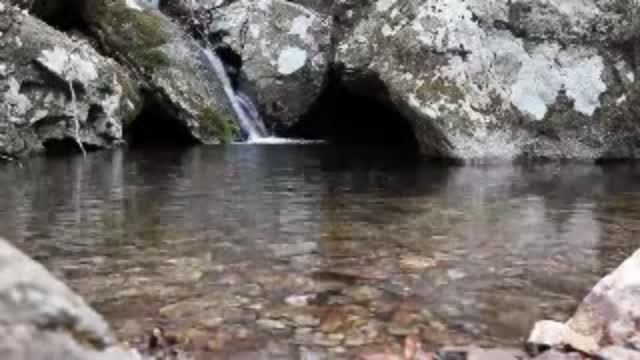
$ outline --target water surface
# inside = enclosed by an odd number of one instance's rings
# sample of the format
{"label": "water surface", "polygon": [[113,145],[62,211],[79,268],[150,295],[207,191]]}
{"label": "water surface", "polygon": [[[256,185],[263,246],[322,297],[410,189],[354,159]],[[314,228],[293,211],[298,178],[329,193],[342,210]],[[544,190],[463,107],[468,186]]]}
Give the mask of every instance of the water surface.
{"label": "water surface", "polygon": [[208,351],[231,353],[279,341],[290,349],[329,348],[336,352],[397,340],[407,334],[417,334],[427,343],[484,343],[517,344],[537,318],[565,319],[597,280],[635,250],[640,226],[640,165],[603,166],[570,164],[445,167],[417,161],[381,148],[333,148],[326,145],[282,146],[235,145],[187,149],[102,152],[83,157],[36,159],[17,165],[2,166],[0,181],[0,233],[51,268],[98,308],[124,337],[157,324],[178,331],[195,328],[216,340],[207,342]]}

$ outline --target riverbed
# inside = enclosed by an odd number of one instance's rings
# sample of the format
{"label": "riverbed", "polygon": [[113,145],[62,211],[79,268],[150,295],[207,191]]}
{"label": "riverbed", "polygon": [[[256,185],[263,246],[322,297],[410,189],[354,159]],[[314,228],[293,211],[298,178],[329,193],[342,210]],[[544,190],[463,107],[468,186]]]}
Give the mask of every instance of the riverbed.
{"label": "riverbed", "polygon": [[20,164],[2,164],[0,189],[0,233],[63,278],[102,313],[124,339],[133,339],[156,326],[176,334],[197,350],[227,358],[266,350],[284,359],[303,352],[329,352],[335,358],[367,346],[391,346],[407,335],[416,335],[426,344],[520,344],[536,319],[566,320],[591,287],[637,248],[634,238],[640,230],[640,164],[629,163],[605,165],[553,163],[530,165],[452,166],[422,161],[384,148],[307,145],[237,145],[175,149],[120,150],[76,156],[31,159]]}

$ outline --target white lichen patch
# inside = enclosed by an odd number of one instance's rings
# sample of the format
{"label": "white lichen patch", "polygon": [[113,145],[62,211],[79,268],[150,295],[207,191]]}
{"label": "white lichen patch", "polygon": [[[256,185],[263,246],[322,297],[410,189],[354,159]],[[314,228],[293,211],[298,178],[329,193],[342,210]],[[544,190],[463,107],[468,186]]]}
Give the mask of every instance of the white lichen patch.
{"label": "white lichen patch", "polygon": [[300,39],[307,43],[313,40],[309,33],[308,34],[309,29],[313,23],[314,19],[310,16],[300,15],[293,19],[290,30],[289,29],[289,34],[296,35],[300,37]]}
{"label": "white lichen patch", "polygon": [[304,66],[307,60],[307,51],[297,47],[286,47],[280,54],[278,58],[278,71],[280,74],[287,75],[293,74]]}
{"label": "white lichen patch", "polygon": [[599,96],[608,89],[602,78],[604,67],[603,59],[594,52],[574,48],[562,51],[558,45],[542,45],[535,49],[532,55],[523,63],[520,71],[511,89],[511,101],[520,111],[532,115],[535,119],[540,120],[544,118],[550,105],[555,102],[560,91],[564,90],[569,98],[574,99],[574,106],[576,111],[591,117],[600,104]]}
{"label": "white lichen patch", "polygon": [[66,50],[66,49],[57,46],[50,50],[43,50],[41,55],[37,60],[50,71],[62,78],[68,81],[78,81],[82,83],[87,83],[98,78],[98,72],[94,63],[84,58],[76,52]]}
{"label": "white lichen patch", "polygon": [[392,36],[396,33],[393,28],[386,23],[382,26],[381,31],[381,33],[386,37]]}

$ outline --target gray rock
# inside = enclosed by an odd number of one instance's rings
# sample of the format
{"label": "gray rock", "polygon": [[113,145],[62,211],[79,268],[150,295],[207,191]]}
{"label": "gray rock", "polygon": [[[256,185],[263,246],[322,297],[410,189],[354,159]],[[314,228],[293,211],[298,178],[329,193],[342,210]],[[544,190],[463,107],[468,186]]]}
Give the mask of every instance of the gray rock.
{"label": "gray rock", "polygon": [[[46,145],[55,141],[73,141],[77,137],[85,146],[98,147],[108,147],[123,140],[123,127],[135,118],[141,108],[141,98],[136,86],[123,68],[113,61],[98,54],[85,40],[73,39],[15,8],[7,5],[0,15],[0,83],[0,154],[16,156],[42,151]],[[73,93],[69,87],[73,83]],[[78,124],[77,135],[75,118]]]}
{"label": "gray rock", "polygon": [[[441,349],[438,353],[439,358],[446,360],[447,359],[452,359],[481,360],[519,360],[528,358],[525,353],[520,350],[514,349],[488,349],[472,346],[467,346],[463,347],[449,347]],[[464,356],[456,357],[455,354],[464,354]]]}
{"label": "gray rock", "polygon": [[611,346],[603,349],[596,354],[602,359],[605,360],[640,360],[640,352],[635,350],[629,349],[619,346]]}
{"label": "gray rock", "polygon": [[558,348],[568,345],[575,349],[588,353],[595,353],[599,348],[598,344],[592,337],[586,336],[576,332],[567,325],[559,322],[545,320],[536,323],[528,339],[528,344],[538,347],[542,346]]}
{"label": "gray rock", "polygon": [[[335,62],[344,68],[344,80],[355,91],[391,100],[410,122],[424,154],[470,160],[505,160],[533,157],[587,159],[614,158],[637,158],[640,154],[637,141],[640,137],[634,114],[638,111],[636,69],[623,48],[633,48],[638,19],[636,15],[640,5],[631,1],[566,0],[560,1],[455,0],[438,2],[419,0],[378,0],[371,6],[368,16],[362,16],[354,29],[337,44]],[[365,84],[374,80],[381,83],[385,91],[374,90]],[[627,44],[623,46],[607,46],[607,44]]]}
{"label": "gray rock", "polygon": [[591,337],[599,344],[603,346],[610,345],[624,345],[631,340],[635,340],[637,321],[640,317],[640,249],[614,271],[600,281],[583,301],[572,318],[567,322],[568,326],[578,333]]}
{"label": "gray rock", "polygon": [[267,0],[258,2],[251,0],[240,0],[214,10],[210,32],[226,35],[221,40],[232,48],[242,59],[242,70],[249,93],[255,94],[260,107],[267,116],[276,118],[285,125],[290,125],[308,110],[323,90],[331,59],[331,21],[329,17],[284,0]]}
{"label": "gray rock", "polygon": [[568,353],[553,349],[543,353],[535,358],[535,360],[584,360],[584,358],[581,354],[577,353]]}
{"label": "gray rock", "polygon": [[[568,345],[587,354],[595,354],[601,351],[601,347],[634,345],[638,343],[637,334],[637,321],[640,317],[640,250],[638,250],[615,270],[598,283],[580,305],[572,318],[565,324],[552,321],[542,321],[537,323],[529,338],[529,343],[536,345],[544,345],[554,347]],[[621,350],[609,349],[613,353]]]}
{"label": "gray rock", "polygon": [[29,258],[4,240],[0,239],[0,358],[8,360],[38,360],[111,359],[116,360],[137,359],[137,354],[119,348],[106,322],[79,297],[63,284],[48,273],[46,269]]}

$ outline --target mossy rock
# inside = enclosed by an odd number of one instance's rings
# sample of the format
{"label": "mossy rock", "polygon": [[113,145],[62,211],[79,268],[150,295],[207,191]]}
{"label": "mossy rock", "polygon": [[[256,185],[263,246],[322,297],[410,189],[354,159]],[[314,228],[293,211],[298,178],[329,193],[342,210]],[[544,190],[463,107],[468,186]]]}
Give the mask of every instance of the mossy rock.
{"label": "mossy rock", "polygon": [[434,79],[430,79],[424,82],[417,90],[417,97],[422,100],[446,98],[452,103],[460,103],[464,98],[464,92],[455,84],[450,82],[443,78],[436,78]]}
{"label": "mossy rock", "polygon": [[139,11],[127,7],[125,0],[96,0],[95,18],[92,21],[93,25],[99,28],[107,38],[108,44],[124,55],[129,56],[140,66],[146,69],[157,67],[163,67],[171,65],[171,60],[158,48],[163,45],[173,40],[173,35],[168,31],[173,25],[167,20],[155,14],[150,10]]}
{"label": "mossy rock", "polygon": [[208,106],[205,106],[200,112],[200,118],[202,126],[206,127],[210,134],[226,143],[230,142],[237,138],[239,134],[239,130],[233,118],[228,115],[220,113]]}

